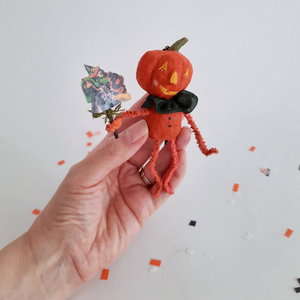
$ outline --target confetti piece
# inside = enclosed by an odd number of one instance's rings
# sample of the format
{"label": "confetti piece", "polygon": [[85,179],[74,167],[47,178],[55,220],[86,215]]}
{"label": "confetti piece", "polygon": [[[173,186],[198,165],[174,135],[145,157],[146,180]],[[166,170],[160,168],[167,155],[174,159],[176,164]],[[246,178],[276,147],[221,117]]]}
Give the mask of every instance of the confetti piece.
{"label": "confetti piece", "polygon": [[265,174],[265,176],[269,176],[271,172],[271,170],[269,169],[264,169],[262,168],[260,169],[261,173]]}
{"label": "confetti piece", "polygon": [[242,196],[240,192],[232,192],[233,196],[236,197],[241,197]]}
{"label": "confetti piece", "polygon": [[248,150],[252,152],[257,148],[253,146]]}
{"label": "confetti piece", "polygon": [[92,143],[90,142],[86,144],[88,145],[86,146],[92,146]]}
{"label": "confetti piece", "polygon": [[93,133],[90,131],[89,130],[86,134],[89,138],[93,137]]}
{"label": "confetti piece", "polygon": [[291,234],[292,236],[293,230],[289,229],[287,229],[286,233],[285,231],[285,236],[289,238],[290,238]]}
{"label": "confetti piece", "polygon": [[151,259],[149,264],[155,266],[160,267],[161,263],[161,260]]}
{"label": "confetti piece", "polygon": [[102,133],[99,131],[95,132],[94,133],[95,137],[97,134],[98,136]]}
{"label": "confetti piece", "polygon": [[297,280],[300,285],[300,278],[297,279]]}
{"label": "confetti piece", "polygon": [[234,204],[235,200],[233,198],[229,198],[227,201],[228,204],[232,206]]}
{"label": "confetti piece", "polygon": [[239,186],[239,184],[235,183],[234,182],[233,192],[238,192]]}
{"label": "confetti piece", "polygon": [[300,292],[300,287],[296,287],[298,288],[294,288],[295,292],[298,293]]}
{"label": "confetti piece", "polygon": [[244,237],[245,240],[249,241],[253,236],[253,234],[248,232],[247,232],[245,236]]}
{"label": "confetti piece", "polygon": [[104,269],[102,272],[100,279],[101,280],[107,280],[108,278],[109,273],[109,269]]}
{"label": "confetti piece", "polygon": [[195,253],[195,249],[191,247],[190,247],[186,249],[186,252],[191,255],[193,255]]}
{"label": "confetti piece", "polygon": [[214,258],[214,255],[212,254],[207,253],[203,253],[203,256],[207,258],[212,259]]}
{"label": "confetti piece", "polygon": [[39,215],[41,211],[37,209],[34,209],[34,212],[33,210],[32,214]]}
{"label": "confetti piece", "polygon": [[58,164],[59,166],[65,164],[65,160],[61,160],[63,161],[59,161]]}
{"label": "confetti piece", "polygon": [[192,220],[191,220],[189,224],[191,226],[196,226],[196,221]]}
{"label": "confetti piece", "polygon": [[152,274],[158,270],[158,267],[156,266],[151,266],[151,268],[150,266],[148,270],[150,274]]}

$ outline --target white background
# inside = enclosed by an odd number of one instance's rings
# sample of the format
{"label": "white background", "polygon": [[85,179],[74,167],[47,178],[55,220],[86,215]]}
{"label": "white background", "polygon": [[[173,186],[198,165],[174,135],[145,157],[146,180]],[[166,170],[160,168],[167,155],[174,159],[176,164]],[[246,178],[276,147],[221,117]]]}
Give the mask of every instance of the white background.
{"label": "white background", "polygon": [[[30,213],[36,208],[43,210],[71,165],[85,157],[88,150],[86,143],[92,141],[94,147],[105,134],[102,119],[93,120],[87,110],[91,108],[86,102],[80,86],[80,79],[87,76],[84,64],[99,66],[105,70],[122,74],[132,99],[127,108],[144,94],[135,79],[136,66],[141,56],[148,50],[161,49],[185,36],[190,40],[180,51],[193,63],[194,75],[188,90],[199,96],[199,104],[192,114],[208,146],[219,148],[220,154],[206,158],[199,150],[193,138],[188,148],[188,171],[183,183],[176,193],[146,224],[124,255],[111,267],[108,281],[99,281],[100,274],[80,289],[71,300],[91,299],[128,300],[136,299],[275,300],[299,299],[293,288],[299,286],[296,280],[300,275],[300,191],[299,187],[300,141],[300,57],[300,4],[298,0],[266,0],[104,1],[74,1],[0,0],[0,86],[1,90],[0,119],[1,154],[0,159],[0,249],[29,229],[36,216]],[[151,275],[148,271],[150,258],[163,260],[158,271]],[[240,197],[232,196],[233,183],[240,183]],[[84,133],[101,130],[101,136],[90,139]],[[266,178],[259,168],[271,168],[271,175]],[[284,234],[288,227],[295,231],[290,238],[285,238]],[[189,247],[195,248],[195,255],[189,255],[184,250]],[[253,233],[253,238],[247,242],[243,237],[248,232]],[[236,200],[231,207],[227,201],[231,196]],[[196,227],[188,226],[190,220],[197,220]],[[67,162],[61,166],[56,163],[63,159]],[[253,153],[248,150],[251,146],[257,147]],[[212,254],[211,259],[202,253]]]}

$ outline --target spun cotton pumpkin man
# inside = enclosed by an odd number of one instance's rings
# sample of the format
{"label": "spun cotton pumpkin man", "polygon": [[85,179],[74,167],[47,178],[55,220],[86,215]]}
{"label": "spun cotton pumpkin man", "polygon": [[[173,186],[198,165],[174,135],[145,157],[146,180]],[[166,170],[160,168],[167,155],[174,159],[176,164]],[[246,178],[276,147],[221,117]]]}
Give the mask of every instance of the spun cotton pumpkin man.
{"label": "spun cotton pumpkin man", "polygon": [[[154,148],[149,163],[149,168],[158,185],[153,197],[158,199],[163,187],[170,194],[174,194],[169,184],[173,175],[178,167],[178,154],[176,148],[176,138],[179,134],[181,130],[182,113],[184,115],[191,127],[195,135],[199,147],[203,154],[207,156],[219,153],[216,148],[208,149],[199,131],[190,114],[196,106],[198,101],[197,96],[192,93],[185,90],[191,80],[193,72],[192,66],[189,60],[178,51],[188,40],[186,37],[174,43],[171,47],[167,47],[163,50],[155,50],[146,52],[139,61],[136,74],[137,80],[140,86],[150,94],[141,107],[145,109],[141,111],[129,111],[123,112],[121,116],[116,117],[113,123],[107,125],[106,130],[109,132],[113,132],[121,126],[122,120],[126,117],[132,117],[143,116],[148,125],[149,133],[149,137],[155,140]],[[155,169],[155,163],[158,157],[160,145],[164,141],[169,141],[172,153],[172,162],[165,178],[164,182]]]}

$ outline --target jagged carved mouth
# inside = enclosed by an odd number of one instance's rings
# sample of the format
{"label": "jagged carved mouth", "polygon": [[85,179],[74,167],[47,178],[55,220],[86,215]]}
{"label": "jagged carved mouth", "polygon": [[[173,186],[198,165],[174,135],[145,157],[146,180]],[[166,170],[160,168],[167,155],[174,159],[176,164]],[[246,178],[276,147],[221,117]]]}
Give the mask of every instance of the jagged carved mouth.
{"label": "jagged carved mouth", "polygon": [[167,91],[167,89],[161,86],[160,85],[160,90],[166,95],[175,95],[179,92],[170,91]]}

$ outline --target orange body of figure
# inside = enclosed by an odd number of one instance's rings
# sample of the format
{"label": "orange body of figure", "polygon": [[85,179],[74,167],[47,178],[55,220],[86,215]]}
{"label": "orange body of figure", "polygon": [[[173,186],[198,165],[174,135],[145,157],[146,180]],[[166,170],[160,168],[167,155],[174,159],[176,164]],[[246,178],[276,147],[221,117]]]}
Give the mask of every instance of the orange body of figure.
{"label": "orange body of figure", "polygon": [[176,138],[179,134],[181,130],[181,125],[182,113],[163,114],[163,115],[156,112],[153,106],[150,110],[150,114],[144,117],[148,125],[149,133],[149,137],[155,140],[172,140]]}
{"label": "orange body of figure", "polygon": [[[138,64],[137,73],[137,80],[141,87],[150,94],[147,98],[142,107],[145,110],[139,111],[126,111],[120,116],[116,117],[113,123],[107,125],[106,130],[109,132],[113,132],[121,126],[122,120],[126,117],[131,117],[144,116],[148,125],[149,137],[155,140],[154,148],[149,163],[150,172],[157,182],[157,188],[154,194],[154,198],[158,198],[163,188],[170,194],[174,194],[169,183],[179,164],[176,146],[176,138],[179,134],[181,130],[182,113],[185,116],[195,135],[199,147],[203,154],[207,156],[219,152],[216,148],[207,149],[199,130],[189,113],[195,108],[198,98],[193,94],[184,90],[190,83],[193,71],[192,66],[188,59],[178,52],[179,48],[188,41],[185,37],[175,43],[170,47],[160,50],[149,51],[145,53]],[[155,169],[155,163],[158,157],[160,145],[164,141],[170,141],[172,156],[172,162],[168,171],[163,181]]]}

